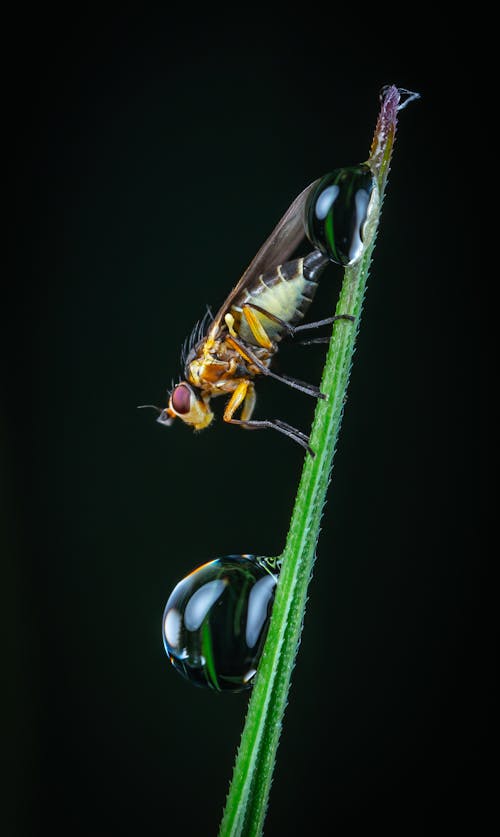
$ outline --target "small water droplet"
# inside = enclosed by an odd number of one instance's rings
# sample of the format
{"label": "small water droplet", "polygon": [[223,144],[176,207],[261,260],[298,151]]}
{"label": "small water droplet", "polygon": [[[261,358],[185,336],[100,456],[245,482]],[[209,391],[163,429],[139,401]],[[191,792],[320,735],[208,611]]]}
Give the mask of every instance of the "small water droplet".
{"label": "small water droplet", "polygon": [[162,631],[165,650],[174,668],[195,685],[221,691],[239,692],[251,688],[266,637],[278,578],[276,560],[246,554],[225,556],[200,566],[178,583],[169,598],[163,616]]}
{"label": "small water droplet", "polygon": [[324,176],[309,196],[305,210],[305,219],[306,233],[311,243],[334,262],[344,266],[354,264],[362,255],[367,223],[373,203],[372,198],[376,196],[375,179],[368,165],[362,165],[340,168]]}

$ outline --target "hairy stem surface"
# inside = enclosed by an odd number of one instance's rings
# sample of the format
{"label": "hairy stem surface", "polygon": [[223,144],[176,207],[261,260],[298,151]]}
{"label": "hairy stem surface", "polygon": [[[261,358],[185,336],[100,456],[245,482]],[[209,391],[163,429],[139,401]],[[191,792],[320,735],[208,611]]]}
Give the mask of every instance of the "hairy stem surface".
{"label": "hairy stem surface", "polygon": [[395,136],[397,113],[403,106],[401,95],[416,96],[390,85],[383,91],[380,111],[368,161],[377,182],[379,193],[379,204],[361,259],[353,266],[346,268],[336,313],[352,315],[355,321],[337,320],[334,325],[321,385],[327,399],[318,401],[310,441],[316,457],[306,456],[282,560],[282,566],[268,635],[249,706],[220,831],[221,837],[232,835],[258,835],[262,833],[290,681],[302,629],[309,581],[312,573],[320,527],[347,390],[355,344]]}

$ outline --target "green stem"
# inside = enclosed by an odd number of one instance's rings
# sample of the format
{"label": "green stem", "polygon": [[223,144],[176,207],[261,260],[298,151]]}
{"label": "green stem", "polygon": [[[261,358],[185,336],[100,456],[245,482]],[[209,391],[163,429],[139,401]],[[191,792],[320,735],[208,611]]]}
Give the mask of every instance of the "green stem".
{"label": "green stem", "polygon": [[380,200],[362,257],[358,263],[346,269],[336,313],[352,315],[356,321],[337,320],[335,324],[325,365],[321,387],[328,399],[318,401],[310,441],[316,457],[306,456],[282,561],[282,566],[269,631],[248,709],[247,716],[220,831],[221,837],[261,834],[267,808],[270,788],[290,681],[301,633],[309,583],[314,563],[322,513],[330,480],[335,449],[342,418],[355,344],[394,140],[400,92],[396,87],[388,87],[385,91],[368,162],[376,178]]}

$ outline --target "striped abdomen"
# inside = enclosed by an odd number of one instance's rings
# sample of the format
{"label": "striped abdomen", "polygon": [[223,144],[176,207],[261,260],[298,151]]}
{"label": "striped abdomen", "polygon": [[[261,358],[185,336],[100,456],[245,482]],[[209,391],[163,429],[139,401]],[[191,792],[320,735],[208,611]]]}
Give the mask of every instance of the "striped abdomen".
{"label": "striped abdomen", "polygon": [[[319,277],[330,260],[319,251],[315,250],[305,257],[298,258],[278,266],[271,271],[262,274],[248,287],[242,290],[241,295],[232,303],[231,312],[237,325],[238,335],[249,344],[257,345],[245,318],[241,316],[242,306],[247,303],[253,303],[291,326],[296,325],[302,321],[314,297]],[[285,330],[281,324],[267,317],[260,312],[256,312],[270,340],[278,343],[284,335]]]}

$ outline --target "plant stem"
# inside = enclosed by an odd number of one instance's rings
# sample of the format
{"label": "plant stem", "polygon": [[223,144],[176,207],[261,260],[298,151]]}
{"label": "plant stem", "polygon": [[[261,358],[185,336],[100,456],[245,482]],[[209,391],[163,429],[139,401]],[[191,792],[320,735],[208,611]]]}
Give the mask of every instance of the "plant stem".
{"label": "plant stem", "polygon": [[268,635],[249,706],[220,831],[221,837],[261,834],[267,808],[270,788],[290,681],[302,629],[309,581],[311,577],[320,527],[346,395],[355,343],[395,135],[397,112],[400,107],[400,90],[392,86],[385,89],[368,162],[376,179],[380,200],[362,257],[354,266],[346,268],[336,313],[353,315],[355,321],[337,320],[334,325],[321,385],[328,399],[318,401],[310,441],[316,457],[306,456],[284,551],[281,557],[282,565]]}

